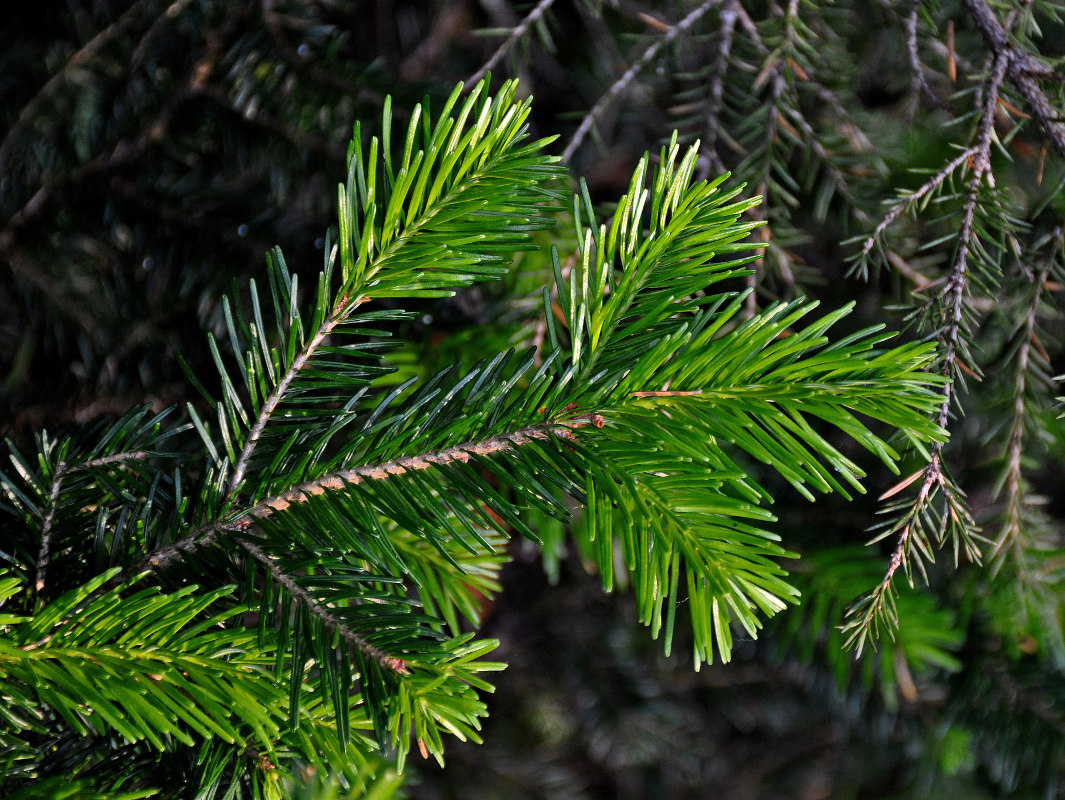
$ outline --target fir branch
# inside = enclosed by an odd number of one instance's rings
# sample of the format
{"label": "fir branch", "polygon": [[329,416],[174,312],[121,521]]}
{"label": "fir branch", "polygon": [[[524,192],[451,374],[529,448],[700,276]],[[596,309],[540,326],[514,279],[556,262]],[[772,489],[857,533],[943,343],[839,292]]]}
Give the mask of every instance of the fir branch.
{"label": "fir branch", "polygon": [[476,85],[492,71],[514,46],[518,42],[524,37],[530,28],[540,20],[550,7],[554,4],[555,0],[541,0],[519,24],[515,26],[506,39],[486,62],[466,81],[467,85]]}
{"label": "fir branch", "polygon": [[115,453],[78,463],[60,461],[53,471],[50,490],[46,505],[47,510],[42,521],[39,536],[40,540],[36,564],[36,575],[34,590],[42,604],[46,580],[47,568],[51,558],[50,552],[52,540],[53,525],[59,505],[60,494],[64,480],[70,474],[80,471],[127,462],[131,460],[145,460],[151,455],[146,451],[139,450]]}
{"label": "fir branch", "polygon": [[583,119],[561,155],[561,163],[568,164],[599,117],[625,90],[643,69],[653,60],[660,50],[690,28],[708,11],[723,0],[706,0],[675,25],[671,26],[644,51],[640,58],[627,69],[608,89],[593,106]]}
{"label": "fir branch", "polygon": [[52,525],[55,515],[60,491],[67,465],[65,461],[61,461],[56,467],[53,473],[47,504],[47,510],[42,521],[40,533],[40,542],[36,565],[36,577],[34,590],[40,599],[45,587],[45,581],[52,535]]}
{"label": "fir branch", "polygon": [[598,413],[590,413],[557,422],[532,425],[476,442],[467,442],[438,451],[400,458],[381,463],[337,471],[296,486],[279,495],[265,499],[247,511],[248,516],[260,518],[285,509],[292,503],[299,503],[328,490],[340,490],[349,485],[356,485],[366,480],[383,480],[406,473],[457,462],[468,463],[473,456],[485,456],[513,449],[532,442],[552,438],[573,439],[573,430],[591,426],[602,428],[606,422]]}
{"label": "fir branch", "polygon": [[257,562],[265,567],[279,586],[311,614],[321,621],[330,638],[339,637],[352,651],[357,650],[364,656],[373,660],[382,668],[397,674],[407,674],[409,671],[402,660],[389,655],[371,644],[352,630],[341,618],[331,613],[328,607],[319,601],[307,590],[302,587],[257,545],[243,538],[237,537],[233,539]]}
{"label": "fir branch", "polygon": [[301,370],[315,354],[325,340],[350,313],[353,308],[369,298],[361,295],[351,304],[346,303],[343,297],[335,304],[332,314],[323,321],[316,332],[295,357],[275,387],[265,399],[256,418],[247,435],[240,455],[234,466],[229,485],[229,494],[231,498],[243,481],[248,464],[257,444],[279,403],[284,397]]}
{"label": "fir branch", "polygon": [[146,569],[165,568],[182,556],[215,543],[223,533],[247,529],[249,518],[261,518],[328,491],[339,491],[367,480],[386,480],[405,473],[458,462],[467,463],[472,457],[507,451],[535,441],[542,441],[553,437],[568,439],[573,437],[573,430],[588,427],[603,428],[605,421],[599,413],[587,413],[550,422],[527,426],[482,440],[465,442],[439,451],[426,452],[374,464],[336,471],[293,487],[281,493],[267,498],[227,519],[209,522],[172,544],[158,549],[144,558],[133,570],[134,574]]}

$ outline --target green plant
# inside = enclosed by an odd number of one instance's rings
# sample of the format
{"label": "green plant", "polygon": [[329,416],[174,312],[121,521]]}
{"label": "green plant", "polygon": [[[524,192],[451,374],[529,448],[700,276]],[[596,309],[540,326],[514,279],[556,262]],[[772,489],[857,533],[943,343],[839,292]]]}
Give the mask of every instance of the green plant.
{"label": "green plant", "polygon": [[31,455],[10,446],[13,469],[0,475],[5,501],[0,666],[6,702],[0,722],[5,792],[63,785],[79,791],[269,797],[310,769],[337,772],[350,791],[382,796],[395,790],[411,746],[442,761],[445,734],[477,741],[495,642],[476,638],[481,598],[495,592],[508,536],[539,537],[528,515],[569,520],[573,500],[584,506],[573,534],[611,590],[619,569],[631,583],[640,619],[670,648],[679,604],[689,608],[695,663],[730,657],[735,626],[754,636],[764,620],[795,600],[764,489],[748,467],[757,461],[801,494],[861,492],[862,467],[829,436],[834,429],[894,471],[898,456],[884,430],[919,450],[945,436],[932,420],[943,378],[924,370],[936,357],[933,343],[882,346],[888,335],[876,328],[828,338],[847,308],[808,322],[815,305],[799,300],[745,313],[743,277],[755,253],[745,239],[758,223],[740,218],[758,203],[718,180],[695,180],[697,150],[669,143],[653,168],[645,156],[608,222],[599,225],[586,189],[573,200],[577,250],[568,257],[549,251],[553,283],[543,288],[543,341],[396,385],[383,359],[410,304],[502,275],[516,252],[534,249],[533,235],[551,225],[562,171],[541,142],[524,141],[528,102],[515,102],[513,83],[491,98],[482,82],[465,98],[457,88],[435,120],[419,105],[398,137],[387,101],[380,136],[365,142],[357,126],[339,199],[339,232],[313,285],[302,290],[277,249],[269,257],[266,293],[255,282],[226,300],[223,341],[207,338],[221,385],[202,405],[187,407],[188,416],[137,408],[108,426],[58,438],[41,433]]}

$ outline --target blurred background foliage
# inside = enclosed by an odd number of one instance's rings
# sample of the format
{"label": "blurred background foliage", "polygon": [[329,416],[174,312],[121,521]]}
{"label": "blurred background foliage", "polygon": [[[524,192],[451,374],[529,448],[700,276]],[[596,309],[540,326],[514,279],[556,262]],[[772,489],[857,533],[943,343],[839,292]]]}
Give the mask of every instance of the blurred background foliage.
{"label": "blurred background foliage", "polygon": [[[625,190],[636,160],[678,130],[703,142],[702,174],[728,171],[766,201],[759,212],[768,223],[751,302],[807,294],[835,306],[856,301],[855,325],[879,322],[952,345],[941,367],[955,382],[941,418],[952,431],[938,506],[912,494],[931,473],[914,453],[901,466],[917,483],[899,489],[893,510],[872,500],[898,481],[881,470],[870,475],[868,497],[847,505],[832,495],[813,505],[758,473],[777,500],[778,532],[802,556],[794,569],[806,600],[780,617],[760,640],[740,642],[733,663],[695,671],[681,658],[666,659],[635,620],[629,598],[605,595],[561,530],[544,522],[545,555],[514,543],[502,593],[487,609],[486,634],[502,640],[499,658],[511,666],[498,680],[483,746],[450,744],[447,770],[421,763],[407,792],[416,798],[852,798],[1061,796],[1065,749],[1065,650],[1062,644],[1063,433],[1054,374],[1061,369],[1063,262],[1062,125],[1034,109],[1027,74],[1061,116],[1065,38],[1060,3],[846,2],[828,5],[767,1],[456,0],[39,0],[6,7],[0,26],[0,429],[20,443],[38,431],[94,423],[145,401],[158,408],[197,399],[174,354],[181,353],[199,377],[213,374],[202,332],[222,332],[221,293],[262,271],[264,253],[278,243],[294,272],[310,272],[319,262],[354,121],[376,119],[389,93],[398,119],[424,97],[438,106],[454,85],[490,65],[495,80],[517,75],[533,97],[532,136],[562,134],[555,148],[587,182],[592,201],[607,204]],[[430,303],[404,333],[414,344],[389,356],[399,379],[544,335],[533,322],[549,262],[527,253],[505,280]],[[879,584],[895,552],[918,589],[896,576],[898,630],[856,661],[841,628],[851,601]],[[925,519],[929,541],[899,541],[899,528],[867,548],[878,510]],[[573,237],[564,212],[545,245]],[[996,46],[985,8],[1012,44]]]}

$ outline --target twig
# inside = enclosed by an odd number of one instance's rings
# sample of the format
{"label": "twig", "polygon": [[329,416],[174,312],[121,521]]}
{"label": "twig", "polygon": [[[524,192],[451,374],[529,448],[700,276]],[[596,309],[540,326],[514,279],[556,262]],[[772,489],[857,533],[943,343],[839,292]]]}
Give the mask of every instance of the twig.
{"label": "twig", "polygon": [[668,28],[665,33],[649,46],[635,63],[629,67],[621,77],[603,94],[584,118],[563,152],[561,162],[568,164],[590,130],[604,110],[620,96],[635,78],[654,58],[660,50],[690,28],[708,11],[724,0],[706,0],[677,24]]}
{"label": "twig", "polygon": [[42,522],[40,544],[36,564],[36,573],[35,590],[39,603],[45,586],[46,571],[50,558],[50,547],[52,528],[57,506],[60,489],[67,469],[67,462],[59,462],[53,474],[51,487],[48,500],[48,509]]}
{"label": "twig", "polygon": [[[778,127],[781,117],[781,102],[786,86],[786,58],[794,43],[795,29],[794,21],[798,13],[798,0],[789,0],[785,20],[785,27],[781,44],[774,60],[766,63],[755,82],[755,87],[766,75],[770,82],[770,93],[765,112],[765,124],[762,139],[764,143],[764,161],[762,175],[755,192],[763,198],[763,203],[751,211],[759,221],[767,221],[765,209],[770,201],[770,190],[772,186],[773,152],[776,143]],[[765,252],[763,248],[751,265],[751,270],[746,279],[748,291],[745,303],[745,314],[752,319],[757,311],[757,285],[765,260]],[[770,7],[779,13],[779,9],[774,4]]]}
{"label": "twig", "polygon": [[973,22],[989,46],[996,58],[1002,58],[1006,76],[1028,103],[1037,122],[1058,154],[1065,157],[1065,123],[1061,122],[1062,111],[1053,107],[1033,76],[1046,76],[1048,68],[1029,53],[1014,46],[1006,29],[1000,22],[986,0],[963,0],[963,4]]}
{"label": "twig", "polygon": [[340,637],[350,649],[357,650],[377,663],[382,667],[398,674],[405,674],[409,672],[401,659],[391,656],[368,642],[356,633],[341,619],[332,613],[329,608],[311,595],[307,590],[302,587],[259,547],[253,543],[241,538],[236,538],[236,542],[250,555],[267,569],[276,583],[280,586],[295,600],[321,621],[330,638]]}
{"label": "twig", "polygon": [[536,7],[514,28],[505,40],[479,70],[470,77],[466,83],[467,88],[476,86],[506,55],[509,51],[546,12],[556,0],[540,0]]}
{"label": "twig", "polygon": [[936,190],[954,171],[964,164],[968,163],[975,154],[977,146],[972,146],[961,152],[958,156],[943,167],[937,173],[918,189],[906,196],[905,200],[897,204],[891,208],[864,243],[861,253],[863,257],[868,255],[885,229],[916,202],[931,192]]}

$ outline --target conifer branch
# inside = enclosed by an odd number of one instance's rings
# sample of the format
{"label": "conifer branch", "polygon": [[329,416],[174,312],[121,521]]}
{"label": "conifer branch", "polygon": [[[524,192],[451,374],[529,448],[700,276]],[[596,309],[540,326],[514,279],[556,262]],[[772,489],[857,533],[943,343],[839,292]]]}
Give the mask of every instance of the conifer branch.
{"label": "conifer branch", "polygon": [[932,95],[925,78],[919,52],[917,27],[918,17],[921,7],[921,0],[912,0],[910,11],[902,20],[906,49],[909,62],[911,78],[910,97],[907,117],[912,119],[923,95]]}
{"label": "conifer branch", "polygon": [[207,523],[173,544],[158,549],[144,558],[133,571],[164,568],[182,555],[213,544],[224,532],[245,530],[250,523],[248,518],[261,518],[328,491],[339,491],[367,480],[385,480],[405,473],[458,462],[467,463],[472,456],[483,456],[506,451],[536,441],[552,438],[572,439],[574,430],[591,426],[601,429],[606,423],[599,413],[588,413],[545,423],[531,425],[482,440],[465,442],[439,451],[427,452],[375,464],[340,470],[300,484],[276,495],[266,498],[242,512],[237,519],[221,520]]}
{"label": "conifer branch", "polygon": [[352,651],[356,650],[374,661],[382,668],[398,674],[405,674],[409,672],[402,660],[389,655],[371,644],[352,630],[342,619],[331,613],[328,607],[320,602],[308,591],[302,587],[257,545],[245,539],[237,537],[235,541],[260,564],[268,570],[276,583],[311,614],[321,621],[330,638],[339,636]]}
{"label": "conifer branch", "polygon": [[877,225],[872,234],[865,239],[859,257],[864,258],[868,256],[886,229],[902,214],[912,208],[925,197],[939,189],[945,181],[959,168],[963,165],[969,163],[977,151],[977,146],[973,145],[966,149],[945,165],[920,187],[912,192],[908,193],[902,201],[894,204]]}
{"label": "conifer branch", "polygon": [[[1002,54],[995,56],[982,92],[981,112],[971,153],[967,160],[971,173],[968,181],[952,269],[940,294],[927,302],[940,304],[940,325],[937,337],[941,351],[939,372],[944,376],[936,422],[943,430],[948,430],[962,368],[959,349],[964,334],[970,276],[970,252],[975,234],[974,226],[982,185],[985,180],[993,184],[990,162],[990,152],[1000,87],[1006,74],[1007,58]],[[977,558],[980,554],[972,542],[974,525],[966,504],[946,474],[943,458],[944,442],[932,442],[928,464],[922,469],[920,488],[903,516],[890,530],[877,537],[882,538],[897,530],[897,541],[883,580],[872,592],[853,606],[849,613],[853,620],[846,626],[850,634],[848,643],[861,651],[866,637],[882,620],[892,627],[897,624],[892,606],[891,584],[898,569],[905,566],[908,575],[913,553],[918,552],[917,566],[924,573],[923,558],[932,559],[924,521],[932,517],[930,506],[938,494],[942,492],[945,509],[936,534],[941,543],[948,528],[964,541],[970,557]],[[923,194],[933,190],[955,168],[956,159],[919,190]],[[901,204],[891,211],[896,217],[899,212]],[[887,226],[883,221],[877,230]]]}
{"label": "conifer branch", "polygon": [[1025,504],[1022,463],[1028,414],[1027,394],[1031,352],[1036,339],[1036,324],[1039,306],[1046,287],[1047,273],[1043,271],[1036,276],[1034,289],[1023,322],[1023,330],[1016,357],[1016,376],[1013,391],[1014,399],[1006,457],[1005,479],[1002,491],[1006,493],[1006,511],[1001,530],[994,544],[992,556],[1001,556],[1009,544],[1017,548],[1022,531],[1022,510]]}
{"label": "conifer branch", "polygon": [[[794,47],[795,29],[795,19],[798,13],[798,0],[788,0],[788,8],[784,15],[784,31],[780,48],[772,56],[774,60],[763,65],[761,73],[755,80],[755,89],[766,75],[770,82],[770,92],[765,108],[765,122],[762,134],[762,147],[764,154],[762,172],[755,192],[766,201],[752,210],[752,214],[760,223],[767,220],[767,209],[773,203],[772,176],[774,161],[773,151],[777,145],[778,130],[782,117],[781,107],[786,87],[787,62],[790,57],[788,52]],[[763,272],[766,249],[761,249],[752,265],[752,270],[746,279],[748,291],[746,302],[747,317],[753,317],[757,309],[757,284]],[[788,269],[783,257],[778,261],[782,270]],[[768,243],[771,231],[763,229],[762,233]],[[776,3],[770,3],[775,14],[781,13]],[[791,279],[786,272],[784,277]]]}
{"label": "conifer branch", "polygon": [[739,0],[728,0],[721,13],[721,28],[719,32],[713,70],[709,86],[709,97],[703,123],[703,151],[716,171],[725,172],[725,166],[715,150],[721,124],[720,116],[724,99],[725,79],[728,72],[730,52],[734,41],[739,10]]}
{"label": "conifer branch", "polygon": [[338,311],[324,320],[315,333],[295,357],[274,388],[263,402],[258,415],[245,440],[240,456],[235,464],[229,486],[229,493],[231,497],[243,481],[249,461],[262,434],[278,405],[301,370],[315,354],[319,347],[347,314],[349,308],[342,302],[337,305]]}
{"label": "conifer branch", "polygon": [[479,70],[466,81],[467,85],[474,86],[490,73],[514,46],[518,42],[524,37],[530,28],[540,20],[550,7],[554,4],[555,0],[541,0],[510,33],[505,40]]}
{"label": "conifer branch", "polygon": [[1061,122],[1062,111],[1054,108],[1033,76],[1047,76],[1048,69],[1029,53],[1018,48],[1011,40],[1008,30],[1011,26],[1003,26],[986,0],[962,0],[966,10],[990,48],[996,60],[1001,60],[1004,72],[1026,101],[1047,138],[1059,155],[1065,157],[1065,123]]}
{"label": "conifer branch", "polygon": [[708,11],[723,0],[706,0],[675,25],[671,26],[643,52],[640,58],[627,69],[608,89],[599,99],[585,116],[562,153],[561,162],[567,165],[599,117],[625,90],[641,71],[653,60],[660,50],[690,28]]}
{"label": "conifer branch", "polygon": [[52,526],[56,511],[61,487],[67,467],[66,461],[61,461],[56,467],[52,477],[52,481],[47,504],[47,511],[42,521],[40,533],[40,544],[36,564],[35,592],[40,599],[45,587],[45,581],[51,543]]}

